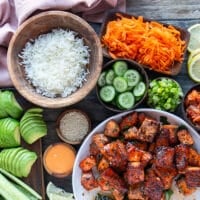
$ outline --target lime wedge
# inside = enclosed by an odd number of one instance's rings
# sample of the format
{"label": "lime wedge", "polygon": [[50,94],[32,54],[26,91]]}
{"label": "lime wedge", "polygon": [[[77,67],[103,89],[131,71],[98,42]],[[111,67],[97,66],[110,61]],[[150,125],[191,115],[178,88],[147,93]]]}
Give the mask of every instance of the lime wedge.
{"label": "lime wedge", "polygon": [[195,56],[191,59],[190,65],[189,63],[188,66],[188,73],[191,79],[195,81],[196,82],[200,82],[200,54],[199,54]]}
{"label": "lime wedge", "polygon": [[190,33],[190,38],[189,43],[187,48],[189,52],[191,52],[195,50],[196,49],[200,48],[200,24],[195,24],[191,26],[188,29],[188,30]]}
{"label": "lime wedge", "polygon": [[56,186],[51,182],[49,182],[46,189],[47,197],[48,195],[49,200],[74,200],[73,195],[72,193],[67,192],[60,188]]}
{"label": "lime wedge", "polygon": [[69,197],[61,195],[54,193],[50,193],[49,198],[51,200],[71,200],[74,198],[67,196]]}
{"label": "lime wedge", "polygon": [[199,48],[195,50],[190,53],[189,55],[187,64],[190,65],[190,64],[195,56],[200,55],[200,48]]}

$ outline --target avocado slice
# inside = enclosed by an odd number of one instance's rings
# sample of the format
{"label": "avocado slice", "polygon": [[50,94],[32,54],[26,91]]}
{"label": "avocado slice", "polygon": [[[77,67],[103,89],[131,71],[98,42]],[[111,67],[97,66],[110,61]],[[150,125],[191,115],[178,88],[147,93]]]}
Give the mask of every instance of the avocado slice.
{"label": "avocado slice", "polygon": [[23,109],[17,101],[12,91],[6,90],[4,91],[2,91],[0,96],[0,100],[2,107],[7,114],[13,118],[17,119],[20,118],[23,112]]}
{"label": "avocado slice", "polygon": [[23,148],[21,150],[20,148],[20,152],[19,150],[15,156],[14,155],[13,162],[13,171],[9,170],[7,171],[10,171],[12,174],[17,176],[18,177],[23,177],[22,172],[22,170],[25,170],[25,166],[24,168],[23,165],[22,165],[20,160],[22,156],[28,152],[28,150]]}
{"label": "avocado slice", "polygon": [[34,122],[35,123],[39,122],[37,123],[42,123],[40,122],[44,123],[43,118],[42,116],[38,117],[31,117],[25,118],[25,119],[20,121],[20,129],[21,129],[25,128],[23,127],[29,124],[32,124]]}
{"label": "avocado slice", "polygon": [[[29,174],[31,170],[32,166],[35,162],[37,158],[37,154],[35,152],[27,151],[26,152],[22,152],[24,153],[19,157],[19,160],[18,169],[20,177],[27,177]],[[20,166],[25,166],[23,167]]]}
{"label": "avocado slice", "polygon": [[43,111],[43,109],[41,108],[35,107],[37,108],[31,108],[26,111],[29,113],[42,113]]}
{"label": "avocado slice", "polygon": [[15,171],[15,164],[16,166],[15,162],[16,162],[14,159],[18,153],[19,152],[22,150],[22,147],[19,147],[15,148],[9,149],[11,150],[7,152],[8,156],[6,159],[7,165],[7,170],[8,168],[11,169],[7,171]]}
{"label": "avocado slice", "polygon": [[16,120],[9,117],[8,118],[0,119],[0,147],[4,148],[5,147],[14,147],[19,146],[21,141],[20,136],[20,131],[19,122]]}
{"label": "avocado slice", "polygon": [[22,135],[23,139],[29,144],[32,144],[33,143],[40,138],[46,135],[47,133],[47,129],[46,125],[44,125],[40,126],[42,125],[38,126],[40,125],[33,127],[28,127],[28,129],[26,129]]}
{"label": "avocado slice", "polygon": [[0,162],[0,167],[8,171],[14,175],[18,177],[27,177],[29,174],[33,165],[37,158],[37,154],[36,153],[22,147],[16,147],[18,148],[5,149],[1,152],[0,153],[0,158],[1,164]]}
{"label": "avocado slice", "polygon": [[20,121],[20,130],[22,138],[29,144],[31,144],[33,143],[40,138],[46,135],[47,133],[47,126],[45,122],[41,113],[44,110],[40,108],[34,108],[26,111],[26,112]]}
{"label": "avocado slice", "polygon": [[4,118],[9,116],[7,112],[5,110],[1,99],[2,97],[2,92],[0,89],[0,118]]}

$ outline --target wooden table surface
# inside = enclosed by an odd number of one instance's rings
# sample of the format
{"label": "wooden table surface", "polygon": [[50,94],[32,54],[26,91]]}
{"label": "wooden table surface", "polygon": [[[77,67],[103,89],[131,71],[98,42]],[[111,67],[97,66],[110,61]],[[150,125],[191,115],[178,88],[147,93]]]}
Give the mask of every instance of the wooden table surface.
{"label": "wooden table surface", "polygon": [[[187,28],[191,25],[196,23],[200,23],[200,5],[199,1],[195,0],[127,0],[127,12],[133,14],[138,15],[142,15],[145,17],[157,20],[163,22],[173,24],[179,26],[183,28]],[[44,113],[45,119],[48,125],[48,135],[42,139],[43,152],[50,144],[61,141],[58,137],[55,130],[56,120],[59,114],[63,111],[70,108],[76,108],[80,109],[84,111],[88,114],[91,119],[92,124],[92,128],[93,128],[106,118],[115,114],[117,114],[106,109],[99,103],[96,95],[94,89],[84,100],[77,104],[71,107],[53,110],[51,109],[45,109]],[[180,83],[183,89],[184,93],[195,83],[188,77],[186,64],[188,56],[186,54],[184,61],[181,72],[176,76],[172,77]],[[58,186],[64,188],[67,192],[72,192],[72,183],[71,176],[61,179],[53,177],[47,174],[44,169],[44,179],[45,185],[50,181],[51,181]],[[151,73],[147,73],[151,79],[152,77],[162,76],[162,74]],[[100,24],[91,24],[98,33],[100,28]],[[175,114],[182,116],[180,108]],[[141,107],[147,107],[144,103]],[[79,146],[74,146],[78,150]]]}

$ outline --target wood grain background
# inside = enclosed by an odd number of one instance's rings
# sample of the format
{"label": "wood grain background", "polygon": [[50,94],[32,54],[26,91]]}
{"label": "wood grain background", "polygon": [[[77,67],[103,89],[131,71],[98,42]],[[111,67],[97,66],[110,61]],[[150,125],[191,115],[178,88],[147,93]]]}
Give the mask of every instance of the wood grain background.
{"label": "wood grain background", "polygon": [[[187,28],[193,24],[200,23],[200,4],[198,0],[127,0],[127,12],[131,14],[138,15],[142,15],[145,17],[182,27],[183,28]],[[42,143],[43,153],[47,146],[56,142],[60,142],[55,130],[56,124],[56,120],[61,112],[67,109],[74,108],[80,109],[84,111],[88,114],[91,119],[92,124],[92,128],[108,117],[117,114],[106,109],[99,103],[94,89],[85,99],[73,106],[60,109],[45,109],[44,112],[45,121],[47,122],[48,126],[48,135],[42,139]],[[188,54],[187,54],[184,59],[181,72],[176,76],[172,77],[180,83],[183,89],[184,93],[192,86],[195,84],[188,76],[186,62],[187,62]],[[44,169],[44,182],[46,186],[49,181],[51,181],[58,186],[64,188],[67,192],[72,192],[72,187],[71,176],[61,179],[53,177],[47,174]],[[151,80],[155,77],[162,76],[162,74],[156,73],[151,72],[153,71],[148,71],[148,74]],[[25,108],[32,106],[23,99],[24,98],[18,97],[22,104],[23,103]],[[98,34],[100,29],[101,24],[91,24]],[[175,114],[182,117],[180,106]],[[139,107],[147,107],[145,103]],[[79,146],[75,145],[76,150],[78,150]],[[39,178],[37,175],[38,183],[40,183]],[[107,61],[105,58],[104,63]]]}

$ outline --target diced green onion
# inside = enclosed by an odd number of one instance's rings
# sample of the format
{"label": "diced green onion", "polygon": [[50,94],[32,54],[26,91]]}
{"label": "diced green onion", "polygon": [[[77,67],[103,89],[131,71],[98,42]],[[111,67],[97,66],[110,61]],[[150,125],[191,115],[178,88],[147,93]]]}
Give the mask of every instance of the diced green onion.
{"label": "diced green onion", "polygon": [[149,85],[148,96],[148,105],[156,109],[170,111],[170,112],[174,112],[177,107],[180,103],[183,96],[183,93],[181,88],[179,84],[172,79],[168,78],[162,78],[158,79],[155,79],[151,81]]}

